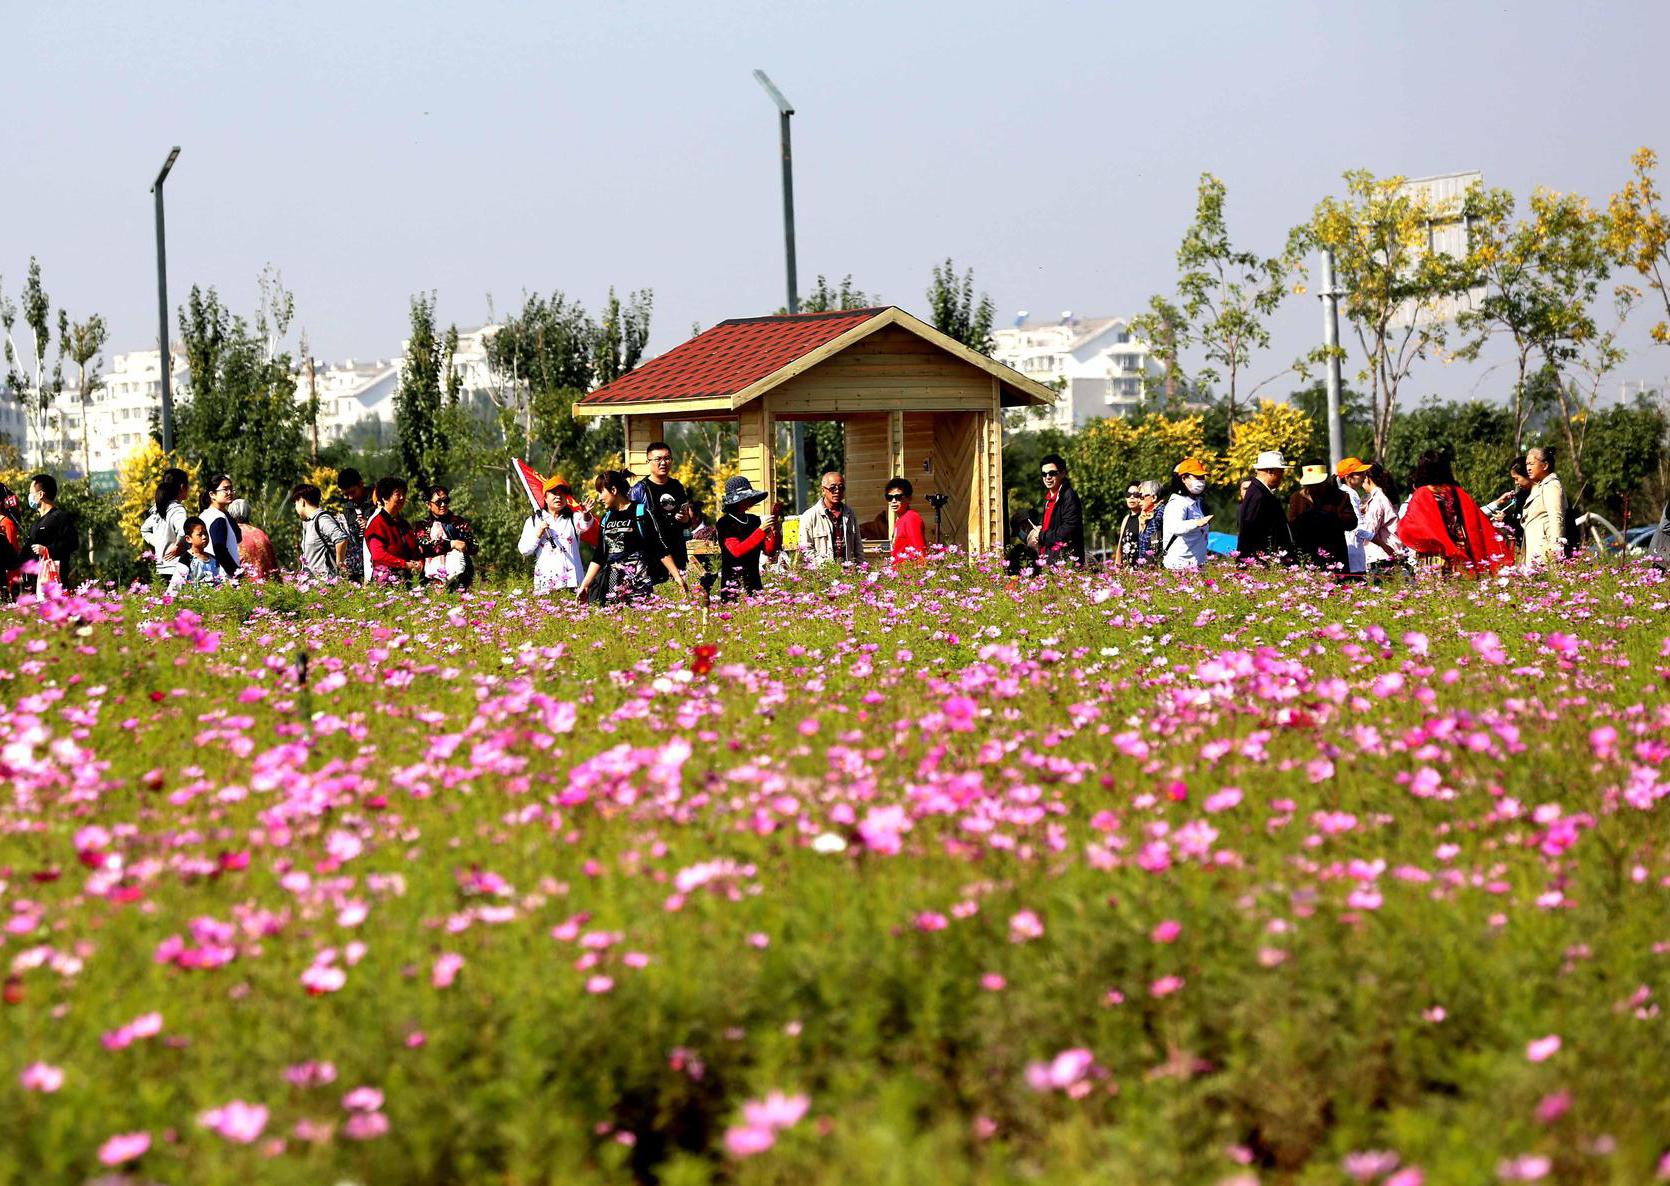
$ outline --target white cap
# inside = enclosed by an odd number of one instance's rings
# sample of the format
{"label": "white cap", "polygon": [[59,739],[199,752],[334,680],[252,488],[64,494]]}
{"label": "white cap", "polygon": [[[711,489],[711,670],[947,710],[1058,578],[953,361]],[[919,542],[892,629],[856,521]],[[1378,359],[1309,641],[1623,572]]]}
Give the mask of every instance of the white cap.
{"label": "white cap", "polygon": [[1266,450],[1258,454],[1253,466],[1253,470],[1285,470],[1288,466],[1280,452],[1272,450]]}

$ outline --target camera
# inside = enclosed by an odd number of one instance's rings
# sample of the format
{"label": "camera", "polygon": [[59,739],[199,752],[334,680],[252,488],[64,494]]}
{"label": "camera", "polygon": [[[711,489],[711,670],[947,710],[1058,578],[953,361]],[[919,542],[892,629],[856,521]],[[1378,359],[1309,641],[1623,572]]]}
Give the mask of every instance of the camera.
{"label": "camera", "polygon": [[935,492],[927,495],[926,500],[930,506],[937,511],[941,509],[949,503],[949,496],[942,492]]}

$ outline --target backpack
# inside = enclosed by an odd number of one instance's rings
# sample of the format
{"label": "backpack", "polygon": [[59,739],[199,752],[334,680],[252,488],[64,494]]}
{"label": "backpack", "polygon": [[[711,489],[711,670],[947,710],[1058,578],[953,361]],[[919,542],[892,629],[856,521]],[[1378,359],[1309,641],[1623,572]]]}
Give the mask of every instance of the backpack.
{"label": "backpack", "polygon": [[[351,556],[353,552],[351,535],[339,516],[330,511],[322,509],[316,514],[313,529],[323,541],[323,533],[319,530],[318,519],[329,519],[350,545],[347,553]],[[325,562],[330,575],[339,575],[334,543],[325,549]]]}

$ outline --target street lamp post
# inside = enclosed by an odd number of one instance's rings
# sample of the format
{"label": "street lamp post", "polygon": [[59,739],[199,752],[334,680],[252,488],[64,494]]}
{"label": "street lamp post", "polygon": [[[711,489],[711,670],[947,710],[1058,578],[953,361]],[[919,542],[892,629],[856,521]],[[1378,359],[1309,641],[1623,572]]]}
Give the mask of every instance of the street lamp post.
{"label": "street lamp post", "polygon": [[[755,69],[753,75],[779,110],[780,121],[787,297],[786,308],[791,315],[799,313],[793,199],[791,120],[795,110],[762,69]],[[804,471],[804,424],[800,421],[791,422],[794,493],[796,510],[807,509],[807,480]]]}
{"label": "street lamp post", "polygon": [[171,356],[169,345],[163,185],[181,150],[179,146],[173,146],[151,189],[155,199],[155,209],[159,322],[159,356],[161,376],[161,423],[162,447],[165,453],[172,453],[174,444],[173,408],[171,390]]}
{"label": "street lamp post", "polygon": [[1331,248],[1323,251],[1321,300],[1324,312],[1324,341],[1327,351],[1325,378],[1327,426],[1331,467],[1336,470],[1343,458],[1343,427],[1341,417],[1341,370],[1339,352],[1338,302],[1341,295],[1336,282],[1335,256]]}

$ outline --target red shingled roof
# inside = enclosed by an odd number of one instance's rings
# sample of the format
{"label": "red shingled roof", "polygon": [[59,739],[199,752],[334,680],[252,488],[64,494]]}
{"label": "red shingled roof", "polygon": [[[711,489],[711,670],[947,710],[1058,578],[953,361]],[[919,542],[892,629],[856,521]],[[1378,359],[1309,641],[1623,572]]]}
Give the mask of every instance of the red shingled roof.
{"label": "red shingled roof", "polygon": [[719,324],[584,397],[581,403],[588,406],[729,397],[882,313],[885,307],[834,312],[732,319]]}

